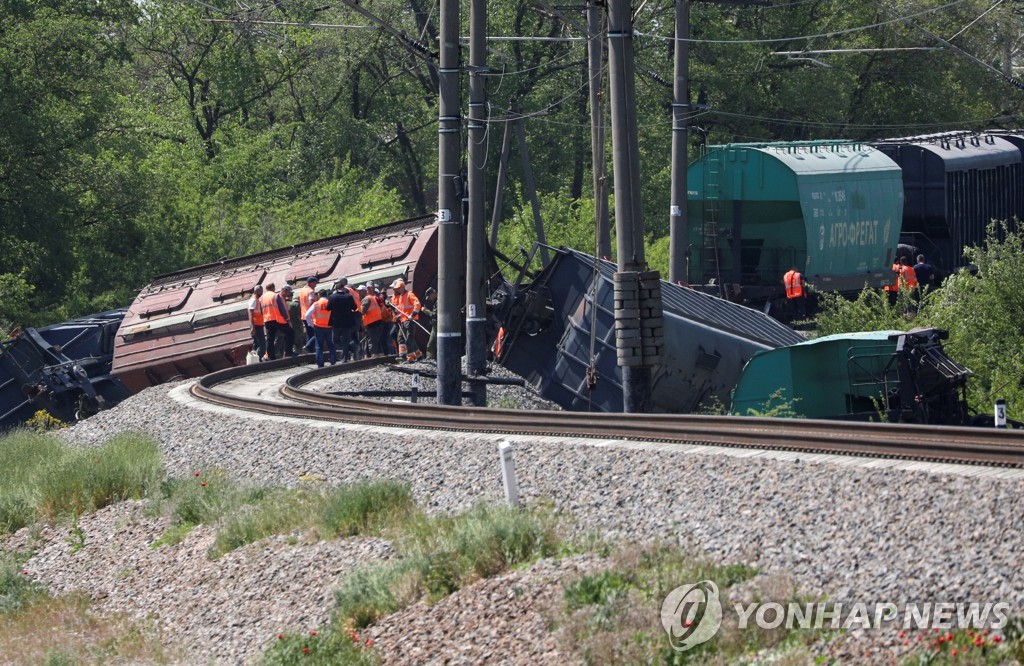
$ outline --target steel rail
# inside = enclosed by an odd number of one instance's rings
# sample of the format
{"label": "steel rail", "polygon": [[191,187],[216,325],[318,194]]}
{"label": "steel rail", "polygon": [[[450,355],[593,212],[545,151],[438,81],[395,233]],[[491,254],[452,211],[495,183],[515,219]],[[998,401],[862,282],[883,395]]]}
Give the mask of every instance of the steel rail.
{"label": "steel rail", "polygon": [[232,395],[216,388],[219,384],[272,370],[295,366],[309,357],[224,369],[201,378],[191,389],[194,396],[206,401],[238,409],[278,415],[388,427],[518,435],[572,437],[753,448],[808,453],[839,454],[905,460],[1024,467],[1024,431],[1001,429],[731,416],[591,413],[447,406],[428,403],[387,402],[359,397],[326,394],[301,388],[315,381],[340,374],[361,371],[387,364],[391,359],[371,359],[296,373],[279,390],[291,403],[279,403]]}

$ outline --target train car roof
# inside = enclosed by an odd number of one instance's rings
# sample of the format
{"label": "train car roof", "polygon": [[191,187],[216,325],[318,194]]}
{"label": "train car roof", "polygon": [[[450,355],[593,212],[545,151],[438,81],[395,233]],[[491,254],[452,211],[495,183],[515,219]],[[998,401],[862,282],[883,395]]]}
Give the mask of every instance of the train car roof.
{"label": "train car roof", "polygon": [[731,153],[740,154],[746,150],[762,153],[781,162],[794,173],[800,175],[824,175],[838,173],[899,172],[900,168],[893,160],[879,150],[865,144],[849,142],[784,142],[780,143],[746,144],[728,144],[711,146],[710,149],[726,153],[727,157]]}
{"label": "train car roof", "polygon": [[988,134],[944,133],[879,140],[871,144],[882,150],[886,150],[910,148],[933,154],[942,160],[947,172],[969,169],[987,169],[1005,165],[1018,163],[1022,161],[1021,151],[1012,142],[998,136]]}

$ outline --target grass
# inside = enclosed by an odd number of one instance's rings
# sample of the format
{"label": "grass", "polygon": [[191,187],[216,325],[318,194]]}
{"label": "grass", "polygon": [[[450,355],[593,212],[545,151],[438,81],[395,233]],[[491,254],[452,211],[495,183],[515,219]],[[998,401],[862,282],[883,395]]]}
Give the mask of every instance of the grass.
{"label": "grass", "polygon": [[1020,663],[1024,655],[1024,639],[1021,635],[1021,620],[1015,617],[1004,629],[1004,634],[987,630],[958,629],[938,632],[925,630],[907,631],[905,637],[914,647],[910,654],[904,657],[900,662],[906,666],[959,664],[971,666],[995,666],[1008,663]]}
{"label": "grass", "polygon": [[98,617],[89,610],[90,601],[86,596],[77,594],[53,598],[41,595],[19,609],[0,613],[0,654],[10,657],[17,655],[16,663],[56,666],[64,664],[79,666],[116,663],[145,664],[166,664],[175,662],[175,655],[170,653],[163,647],[155,630],[146,624],[123,617]]}
{"label": "grass", "polygon": [[365,481],[331,489],[303,486],[291,489],[254,487],[241,484],[216,471],[203,471],[182,479],[169,479],[162,484],[159,497],[154,500],[153,510],[170,515],[173,524],[153,546],[181,543],[196,525],[208,525],[216,528],[215,541],[207,553],[214,559],[243,546],[273,535],[312,532],[323,538],[331,538],[378,534],[387,527],[410,516],[415,505],[408,485],[394,481]]}
{"label": "grass", "polygon": [[84,449],[65,445],[54,436],[21,429],[7,435],[0,442],[0,534],[13,532],[38,520],[54,521],[59,518],[82,515],[122,500],[143,497],[152,490],[164,475],[156,443],[144,436],[127,434],[113,438],[98,449]]}
{"label": "grass", "polygon": [[452,517],[429,518],[418,513],[400,525],[393,537],[399,558],[381,565],[362,568],[350,575],[335,593],[339,623],[359,628],[365,627],[382,617],[423,599],[431,601],[444,597],[479,579],[494,576],[512,567],[540,557],[552,556],[558,552],[560,544],[555,531],[555,523],[549,513],[535,513],[501,506],[481,505],[468,512]]}
{"label": "grass", "polygon": [[[753,626],[740,630],[734,615],[727,612],[722,628],[714,638],[686,652],[675,652],[670,645],[660,621],[661,606],[668,593],[681,583],[714,580],[724,599],[730,587],[752,580],[757,571],[743,564],[721,565],[690,555],[677,547],[657,545],[640,547],[626,546],[611,555],[611,568],[569,582],[564,588],[562,609],[555,619],[560,643],[565,650],[580,657],[585,664],[658,663],[662,664],[713,663],[734,663],[764,650],[771,650],[776,657],[784,658],[787,653],[803,649],[801,632],[783,629],[768,631]],[[770,592],[770,599],[784,599],[794,593],[791,588],[783,586]],[[809,655],[799,654],[796,663],[804,663]]]}
{"label": "grass", "polygon": [[372,666],[379,663],[378,655],[372,648],[372,640],[363,641],[355,632],[329,629],[324,631],[305,634],[288,633],[280,635],[278,641],[264,653],[262,663],[266,666],[289,666],[296,664],[319,666]]}

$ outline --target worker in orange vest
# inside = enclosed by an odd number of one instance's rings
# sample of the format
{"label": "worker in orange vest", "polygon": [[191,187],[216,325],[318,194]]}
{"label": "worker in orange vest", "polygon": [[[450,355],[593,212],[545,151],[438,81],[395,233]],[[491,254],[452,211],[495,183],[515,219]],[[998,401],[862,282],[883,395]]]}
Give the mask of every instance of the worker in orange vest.
{"label": "worker in orange vest", "polygon": [[[281,295],[275,292],[275,283],[268,283],[265,288],[261,301],[267,340],[267,355],[272,360],[277,359],[276,340],[279,333],[284,339],[284,353],[287,357],[296,355],[292,349],[294,342],[294,332],[290,325],[287,305]],[[291,288],[288,284],[282,287],[282,292],[291,292]]]}
{"label": "worker in orange vest", "polygon": [[312,352],[315,346],[315,334],[313,328],[306,323],[306,315],[317,299],[317,293],[316,288],[319,281],[316,276],[310,276],[306,278],[306,285],[298,290],[297,295],[300,317],[303,321],[306,335],[306,341],[303,348],[305,352]]}
{"label": "worker in orange vest", "polygon": [[249,301],[247,307],[248,318],[250,325],[250,332],[253,342],[253,351],[256,353],[259,360],[263,360],[266,350],[266,340],[261,300],[264,291],[262,285],[257,284],[253,289],[252,296]]}
{"label": "worker in orange vest", "polygon": [[317,294],[318,298],[308,310],[304,321],[313,331],[317,367],[324,368],[324,352],[325,346],[329,351],[329,361],[331,365],[335,365],[337,361],[337,352],[333,337],[333,329],[330,322],[331,313],[329,308],[328,299],[329,291],[321,290]]}
{"label": "worker in orange vest", "polygon": [[394,310],[390,306],[390,299],[387,294],[385,289],[381,289],[377,283],[371,283],[375,289],[377,301],[381,309],[381,315],[385,330],[382,334],[382,348],[383,355],[393,355],[396,353],[395,344],[396,330]]}
{"label": "worker in orange vest", "polygon": [[899,261],[898,276],[898,288],[917,289],[918,282],[914,268],[910,266],[906,257],[900,257]]}
{"label": "worker in orange vest", "polygon": [[[382,339],[389,329],[383,320],[382,307],[379,302],[376,293],[376,287],[373,282],[369,282],[365,286],[361,285],[359,291],[363,296],[360,301],[360,309],[362,316],[362,323],[365,331],[366,353],[367,357],[383,356],[386,352],[386,344]],[[362,293],[365,288],[365,294]]]}
{"label": "worker in orange vest", "polygon": [[787,301],[790,305],[791,309],[795,309],[795,319],[806,319],[806,287],[804,278],[795,265],[784,275],[783,281],[786,292]]}
{"label": "worker in orange vest", "polygon": [[410,362],[418,360],[422,355],[417,346],[414,335],[414,321],[418,319],[422,307],[420,301],[411,290],[407,290],[405,281],[397,278],[391,286],[394,290],[394,294],[391,299],[391,305],[395,311],[398,329],[399,356]]}

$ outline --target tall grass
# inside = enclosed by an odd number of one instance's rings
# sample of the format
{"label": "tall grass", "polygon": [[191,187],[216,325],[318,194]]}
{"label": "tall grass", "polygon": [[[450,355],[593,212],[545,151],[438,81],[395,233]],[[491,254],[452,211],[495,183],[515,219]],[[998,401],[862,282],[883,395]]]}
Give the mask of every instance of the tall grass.
{"label": "tall grass", "polygon": [[0,616],[20,609],[45,593],[45,589],[23,572],[22,563],[12,554],[0,551]]}
{"label": "tall grass", "polygon": [[496,575],[512,567],[536,558],[554,555],[559,547],[555,522],[549,514],[535,513],[501,506],[481,505],[468,512],[454,517],[431,518],[418,514],[402,524],[394,539],[401,558],[384,564],[359,570],[348,577],[335,594],[341,620],[357,627],[364,627],[384,616],[423,598],[434,600],[448,595],[476,580]]}
{"label": "tall grass", "polygon": [[309,487],[291,489],[254,487],[241,484],[217,472],[200,472],[194,477],[167,480],[161,486],[160,496],[155,500],[158,510],[170,515],[174,525],[155,545],[175,543],[186,537],[190,528],[200,524],[215,527],[216,537],[207,555],[215,559],[231,551],[272,535],[305,531],[317,533],[328,538],[375,534],[403,520],[414,511],[414,503],[408,486],[395,481],[367,481],[327,490]]}
{"label": "tall grass", "polygon": [[39,519],[52,520],[62,516],[83,514],[129,498],[142,498],[155,489],[164,473],[156,443],[148,437],[132,434],[121,434],[97,449],[82,449],[63,444],[55,436],[23,430],[13,432],[0,439],[0,533],[12,532]]}

